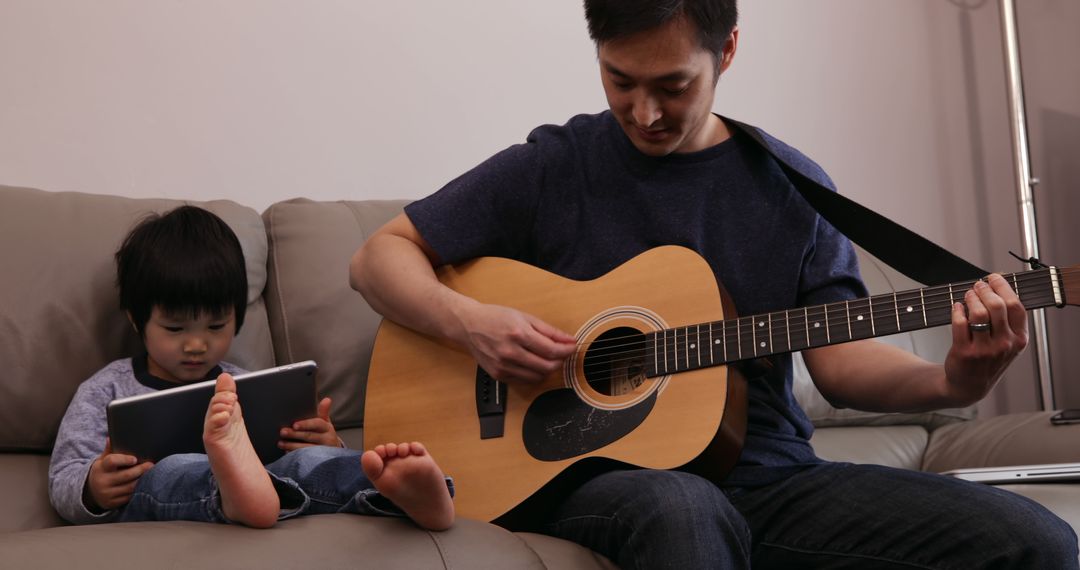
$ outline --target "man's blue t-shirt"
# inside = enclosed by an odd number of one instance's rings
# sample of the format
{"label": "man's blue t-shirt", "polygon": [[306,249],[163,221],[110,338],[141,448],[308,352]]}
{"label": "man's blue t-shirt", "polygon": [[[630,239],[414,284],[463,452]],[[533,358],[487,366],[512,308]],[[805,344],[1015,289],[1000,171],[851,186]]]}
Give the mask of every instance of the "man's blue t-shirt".
{"label": "man's blue t-shirt", "polygon": [[[637,151],[609,112],[573,117],[565,126],[540,126],[522,143],[500,152],[430,196],[406,206],[406,214],[443,263],[453,264],[478,256],[498,256],[518,260],[571,279],[591,281],[647,250],[662,245],[680,245],[694,250],[708,261],[717,279],[730,294],[740,315],[756,314],[865,296],[852,245],[806,203],[772,158],[744,134],[698,152],[652,158]],[[738,464],[726,481],[727,485],[754,486],[775,481],[818,461],[808,442],[813,428],[791,393],[791,355],[776,357],[772,371],[749,382],[748,434]],[[770,138],[793,167],[824,177],[819,167],[793,149]]]}

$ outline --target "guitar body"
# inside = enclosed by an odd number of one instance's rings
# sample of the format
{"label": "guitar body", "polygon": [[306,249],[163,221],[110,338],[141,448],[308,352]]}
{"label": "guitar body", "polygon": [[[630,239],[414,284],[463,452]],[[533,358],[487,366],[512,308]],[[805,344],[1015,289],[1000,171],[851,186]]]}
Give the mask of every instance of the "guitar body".
{"label": "guitar body", "polygon": [[454,478],[457,514],[478,520],[508,522],[520,516],[525,503],[569,482],[566,477],[595,473],[598,467],[623,464],[652,469],[689,469],[718,481],[737,459],[745,429],[745,386],[732,367],[719,366],[645,378],[639,349],[643,333],[735,316],[706,261],[688,249],[668,245],[648,251],[592,282],[569,280],[525,264],[502,258],[480,258],[438,271],[439,280],[451,288],[483,302],[507,306],[532,314],[577,337],[580,350],[562,369],[534,385],[507,385],[491,381],[465,349],[384,320],[376,337],[367,386],[365,418],[365,448],[387,442],[422,441],[447,474]]}

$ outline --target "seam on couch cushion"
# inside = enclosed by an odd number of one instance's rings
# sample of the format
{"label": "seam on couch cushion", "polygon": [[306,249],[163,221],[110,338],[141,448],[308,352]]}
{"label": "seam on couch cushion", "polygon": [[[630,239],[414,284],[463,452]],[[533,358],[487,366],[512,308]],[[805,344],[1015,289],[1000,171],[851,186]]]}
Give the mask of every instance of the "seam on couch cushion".
{"label": "seam on couch cushion", "polygon": [[273,259],[274,269],[274,284],[278,294],[277,304],[281,322],[281,331],[284,339],[285,355],[283,362],[293,362],[292,345],[289,330],[287,312],[284,305],[285,296],[282,287],[280,277],[281,271],[276,244],[275,225],[275,217],[277,210],[277,204],[270,205],[267,226],[268,247],[269,252]]}
{"label": "seam on couch cushion", "polygon": [[367,233],[358,209],[355,202],[351,202],[342,200],[338,202],[345,205],[353,216],[357,226],[361,233],[362,239],[361,243],[366,242],[369,236]]}
{"label": "seam on couch cushion", "polygon": [[437,551],[442,561],[442,565],[444,569],[449,569],[450,566],[447,560],[446,551],[443,546],[436,533],[432,531],[426,531],[428,535],[434,543]]}
{"label": "seam on couch cushion", "polygon": [[[551,568],[548,564],[549,560],[544,558],[543,554],[526,539],[524,534],[535,535],[545,541],[550,541],[553,543],[561,543],[566,542],[572,545],[571,548],[581,548],[581,552],[591,555],[591,558],[595,563],[597,567],[609,566],[610,562],[605,566],[606,558],[587,547],[562,539],[555,538],[551,535],[540,532],[524,531],[522,532],[511,532],[517,540],[535,556],[538,568]],[[556,554],[552,561],[557,557],[559,562],[566,561],[562,557]]]}

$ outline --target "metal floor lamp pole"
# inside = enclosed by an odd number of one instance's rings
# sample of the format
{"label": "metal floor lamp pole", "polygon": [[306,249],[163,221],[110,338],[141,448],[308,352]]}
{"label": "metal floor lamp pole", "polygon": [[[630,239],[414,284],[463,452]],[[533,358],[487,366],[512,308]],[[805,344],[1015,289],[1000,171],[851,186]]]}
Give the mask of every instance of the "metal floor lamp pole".
{"label": "metal floor lamp pole", "polygon": [[[1002,28],[1004,39],[1011,130],[1013,137],[1012,144],[1015,163],[1015,172],[1024,244],[1024,258],[1039,258],[1039,252],[1033,188],[1040,181],[1032,176],[1027,131],[1026,117],[1019,51],[1015,4],[1013,0],[1001,0]],[[1031,312],[1031,327],[1032,339],[1036,353],[1035,365],[1038,376],[1042,410],[1056,409],[1051,372],[1046,317],[1044,308]]]}

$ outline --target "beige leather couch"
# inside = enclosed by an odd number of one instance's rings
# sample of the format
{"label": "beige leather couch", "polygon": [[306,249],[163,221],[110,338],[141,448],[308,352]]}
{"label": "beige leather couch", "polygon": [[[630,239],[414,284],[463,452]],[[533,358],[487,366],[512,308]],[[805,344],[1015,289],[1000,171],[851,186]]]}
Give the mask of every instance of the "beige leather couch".
{"label": "beige leather couch", "polygon": [[[51,508],[47,496],[48,455],[61,417],[78,384],[106,363],[138,351],[139,343],[117,306],[112,255],[123,235],[145,212],[172,208],[180,202],[0,187],[0,363],[5,368],[0,393],[0,568],[111,568],[133,566],[193,568],[545,568],[611,568],[610,561],[576,544],[536,534],[509,532],[488,523],[460,518],[449,532],[426,532],[404,520],[346,515],[321,515],[285,521],[268,530],[185,522],[131,523],[75,527],[66,525]],[[262,213],[228,200],[199,203],[224,218],[238,234],[247,258],[250,287],[248,317],[227,359],[251,370],[310,358],[319,362],[320,393],[334,398],[333,419],[349,445],[361,447],[365,375],[379,318],[347,284],[348,258],[372,231],[402,209],[403,201],[316,202],[298,199],[275,204]],[[930,416],[864,416],[826,407],[804,383],[802,396],[822,426],[813,442],[826,457],[934,470],[995,463],[1080,460],[1077,443],[1080,427],[1051,428],[1044,413],[970,421],[966,411]],[[1075,526],[1080,525],[1080,488],[1066,485],[1012,487],[1047,504]],[[872,263],[867,266],[876,287],[888,287],[887,278]],[[900,342],[925,342],[903,334]]]}

